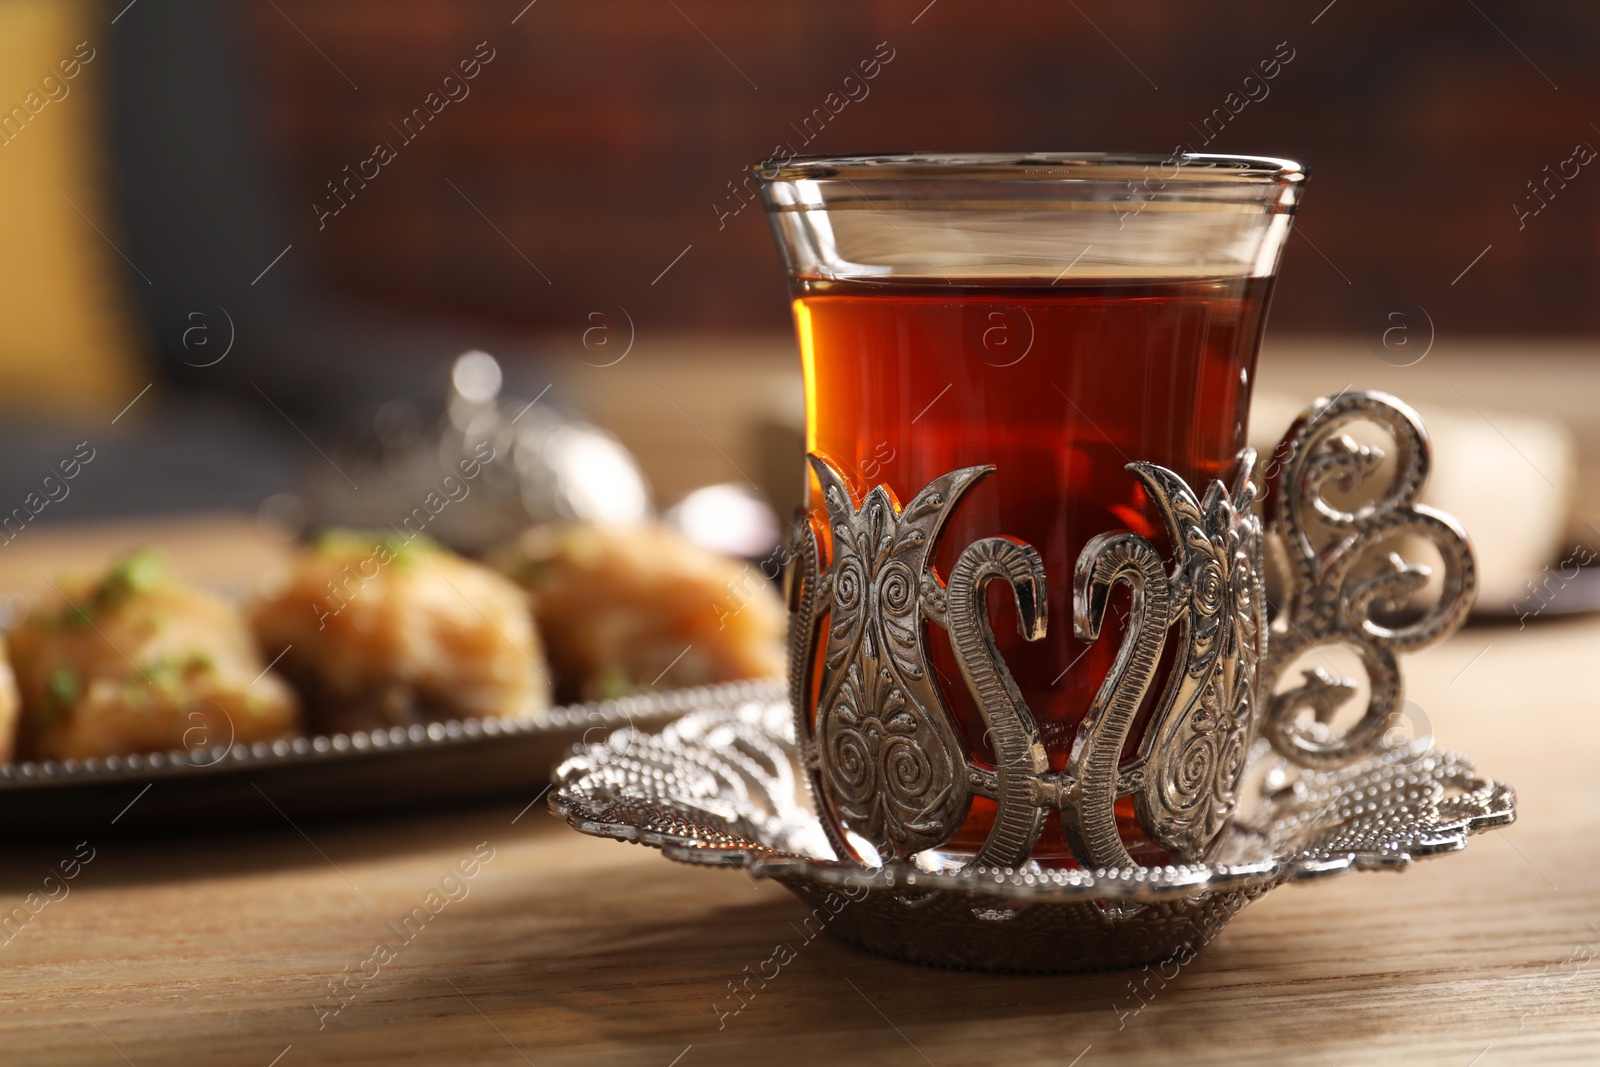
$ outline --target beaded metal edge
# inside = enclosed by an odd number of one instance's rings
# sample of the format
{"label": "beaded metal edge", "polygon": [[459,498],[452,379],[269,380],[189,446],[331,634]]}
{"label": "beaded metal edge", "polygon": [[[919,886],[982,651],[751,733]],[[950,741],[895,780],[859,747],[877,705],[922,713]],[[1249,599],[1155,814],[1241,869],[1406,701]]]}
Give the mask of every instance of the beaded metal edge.
{"label": "beaded metal edge", "polygon": [[[932,966],[1033,973],[1102,970],[1194,956],[1246,906],[1279,885],[1361,870],[1404,868],[1414,860],[1462,849],[1469,835],[1514,821],[1517,800],[1509,787],[1473,775],[1471,762],[1449,753],[1397,747],[1347,770],[1295,774],[1259,800],[1228,830],[1224,861],[1173,867],[1048,871],[1037,866],[930,871],[899,859],[875,869],[837,860],[808,797],[788,707],[776,701],[753,701],[740,708],[694,711],[657,734],[619,729],[603,744],[583,746],[556,770],[549,807],[580,832],[650,846],[678,862],[738,868],[782,884],[811,908],[801,924],[878,955]],[[1286,762],[1263,743],[1254,747],[1246,777],[1272,780]]]}
{"label": "beaded metal edge", "polygon": [[646,723],[661,723],[695,709],[727,707],[782,694],[782,681],[765,679],[729,683],[555,707],[502,718],[470,718],[327,735],[306,736],[221,749],[215,747],[83,760],[14,762],[0,765],[0,790],[70,785],[130,778],[172,777],[235,769],[246,770],[306,761],[358,759],[370,753],[428,750],[475,743],[485,738],[551,734],[574,729],[610,731]]}
{"label": "beaded metal edge", "polygon": [[[1032,864],[1019,868],[970,867],[955,871],[930,870],[902,860],[871,868],[833,859],[819,820],[804,797],[801,768],[786,707],[776,702],[752,702],[739,708],[696,711],[654,735],[631,729],[616,732],[603,744],[583,746],[557,769],[549,807],[583,833],[650,845],[680,863],[744,867],[757,876],[783,880],[798,878],[823,886],[856,886],[913,891],[950,890],[988,901],[1149,901],[1245,888],[1264,888],[1357,870],[1404,868],[1413,860],[1460,850],[1470,835],[1515,821],[1515,795],[1510,786],[1474,775],[1472,761],[1452,753],[1399,746],[1352,768],[1304,775],[1245,810],[1219,852],[1226,861],[1175,866],[1046,870]],[[1270,774],[1282,761],[1258,746],[1248,775]]]}

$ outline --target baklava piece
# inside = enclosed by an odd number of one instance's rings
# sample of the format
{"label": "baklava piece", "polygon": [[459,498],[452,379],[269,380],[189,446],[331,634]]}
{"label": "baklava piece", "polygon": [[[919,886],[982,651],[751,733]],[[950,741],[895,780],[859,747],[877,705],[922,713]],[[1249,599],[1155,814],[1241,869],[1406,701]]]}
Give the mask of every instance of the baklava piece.
{"label": "baklava piece", "polygon": [[284,681],[266,668],[241,612],[220,598],[173,580],[159,555],[142,550],[118,559],[98,578],[59,580],[53,599],[35,610],[7,636],[22,702],[19,748],[24,757],[63,760],[186,749],[219,753],[232,746],[288,737],[299,731],[298,701]]}
{"label": "baklava piece", "polygon": [[269,580],[266,594],[253,613],[253,622],[263,655],[282,658],[278,666],[302,694],[313,729],[327,733],[472,717],[510,717],[548,707],[550,689],[540,643],[531,621],[526,594],[502,575],[447,551],[421,537],[403,538],[335,531],[301,553],[283,573]]}
{"label": "baklava piece", "polygon": [[533,527],[490,560],[531,594],[539,630],[544,635],[559,698],[565,701],[610,698],[630,693],[779,675],[783,672],[786,616],[777,593],[754,565],[712,553],[661,527],[570,525]]}

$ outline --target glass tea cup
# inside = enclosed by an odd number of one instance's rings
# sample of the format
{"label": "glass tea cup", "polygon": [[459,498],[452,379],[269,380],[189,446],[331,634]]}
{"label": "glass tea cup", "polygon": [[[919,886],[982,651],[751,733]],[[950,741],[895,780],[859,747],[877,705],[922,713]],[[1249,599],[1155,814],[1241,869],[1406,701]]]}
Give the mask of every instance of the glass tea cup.
{"label": "glass tea cup", "polygon": [[[1090,154],[906,155],[772,160],[755,167],[787,270],[804,374],[809,482],[792,590],[791,681],[800,741],[834,849],[867,864],[907,858],[925,866],[1158,864],[1200,858],[1225,824],[1252,727],[1254,673],[1240,676],[1237,707],[1203,753],[1162,751],[1161,722],[1184,690],[1171,643],[1152,657],[1138,630],[1153,597],[1111,532],[1128,531],[1175,559],[1172,492],[1234,481],[1244,457],[1251,386],[1275,273],[1306,172],[1290,160],[1186,154],[1174,157]],[[1139,791],[1143,766],[1175,766],[1178,785]],[[1175,832],[1161,806],[1194,802],[1207,809]],[[1247,669],[1265,644],[1265,625],[1245,637]],[[1257,574],[1244,573],[1235,601],[1246,602]],[[1120,723],[1107,743],[1104,721]]]}

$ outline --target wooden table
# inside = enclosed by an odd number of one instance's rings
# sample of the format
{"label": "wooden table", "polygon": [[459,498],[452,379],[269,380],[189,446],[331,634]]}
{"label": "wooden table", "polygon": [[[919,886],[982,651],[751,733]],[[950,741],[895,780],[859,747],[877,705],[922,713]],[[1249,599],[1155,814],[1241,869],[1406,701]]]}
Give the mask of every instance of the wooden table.
{"label": "wooden table", "polygon": [[[1541,621],[1526,628],[1472,628],[1411,662],[1410,698],[1427,712],[1440,738],[1520,789],[1521,821],[1474,840],[1463,855],[1423,862],[1404,875],[1364,874],[1278,891],[1251,907],[1174,980],[1131,990],[1131,973],[1046,977],[971,974],[903,966],[819,938],[739,1014],[719,1023],[713,1003],[729,1004],[729,984],[794,935],[804,908],[780,888],[730,873],[677,866],[642,848],[580,837],[532,801],[357,824],[308,824],[223,837],[114,838],[8,849],[0,869],[0,907],[17,907],[73,851],[94,851],[69,890],[14,931],[0,931],[0,1063],[269,1064],[617,1064],[694,1067],[715,1063],[1029,1064],[1168,1063],[1445,1064],[1600,1062],[1600,701],[1591,685],[1600,621]],[[407,944],[393,929],[473,850],[492,857]],[[237,527],[203,541],[222,554],[233,537],[263,560],[272,552]],[[372,976],[339,1012],[330,984],[363,969]],[[401,945],[392,960],[369,965],[377,941]]]}

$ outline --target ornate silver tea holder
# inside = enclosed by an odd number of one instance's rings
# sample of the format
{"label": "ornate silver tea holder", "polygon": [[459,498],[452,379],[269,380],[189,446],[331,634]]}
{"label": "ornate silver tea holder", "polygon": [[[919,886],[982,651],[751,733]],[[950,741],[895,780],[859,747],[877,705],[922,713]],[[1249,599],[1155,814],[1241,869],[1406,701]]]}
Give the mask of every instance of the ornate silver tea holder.
{"label": "ornate silver tea holder", "polygon": [[[1175,559],[1170,569],[1150,541],[1127,531],[1096,536],[1082,552],[1074,577],[1074,633],[1095,641],[1116,584],[1133,590],[1125,639],[1061,770],[1052,770],[1036,725],[994,644],[983,602],[986,583],[1000,579],[1012,589],[1024,638],[1043,636],[1045,575],[1037,551],[1010,538],[986,538],[966,547],[944,581],[929,567],[945,516],[989,468],[967,468],[935,480],[902,509],[881,486],[858,502],[826,460],[813,456],[832,530],[826,539],[808,525],[795,545],[788,708],[776,699],[692,713],[656,735],[628,729],[577,751],[558,769],[550,807],[581,832],[651,845],[678,861],[739,867],[784,884],[814,909],[808,922],[864,949],[909,961],[958,967],[1039,972],[1110,968],[1194,955],[1246,904],[1278,885],[1355,870],[1404,868],[1414,859],[1462,849],[1469,834],[1514,821],[1512,789],[1476,775],[1466,758],[1392,736],[1403,697],[1398,655],[1440,641],[1464,622],[1477,582],[1467,538],[1449,517],[1417,503],[1429,468],[1429,441],[1414,411],[1383,393],[1358,393],[1316,401],[1298,418],[1266,466],[1266,525],[1252,513],[1254,455],[1245,456],[1232,491],[1215,481],[1199,497],[1174,473],[1150,464],[1129,464],[1163,519]],[[972,758],[932,678],[925,641],[933,625],[945,629],[994,747],[993,766]],[[1333,719],[1359,688],[1322,667],[1283,677],[1308,652],[1339,644],[1356,652],[1367,677],[1367,704],[1355,725],[1338,730]],[[1385,462],[1382,450],[1358,444],[1343,431],[1355,422],[1377,425],[1395,444],[1388,487],[1373,500],[1353,501]],[[1444,562],[1436,602],[1415,618],[1402,615],[1430,572],[1398,554],[1423,540]],[[1114,805],[1129,796],[1140,833],[1171,855],[1171,865],[1143,867],[1130,857]],[[942,850],[965,822],[975,796],[991,798],[996,812],[984,843],[970,856]],[[1047,868],[1029,856],[1048,819],[1058,822],[1081,867]],[[1284,578],[1280,602],[1270,617],[1263,583],[1266,549]],[[1141,708],[1151,711],[1136,758],[1121,758]]]}

